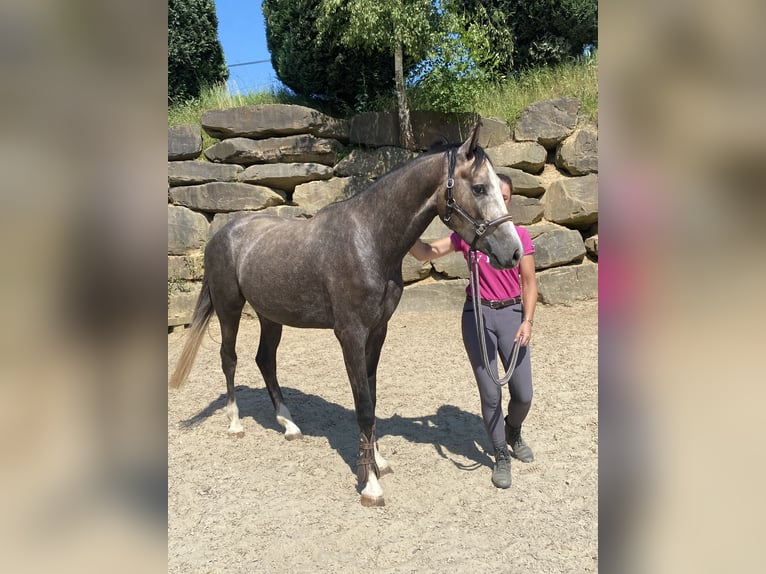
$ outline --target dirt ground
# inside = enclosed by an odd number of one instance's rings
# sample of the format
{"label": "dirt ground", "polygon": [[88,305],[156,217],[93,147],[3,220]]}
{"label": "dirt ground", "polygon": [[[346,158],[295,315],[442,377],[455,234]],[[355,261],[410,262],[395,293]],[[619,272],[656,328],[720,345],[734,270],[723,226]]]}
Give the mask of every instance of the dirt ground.
{"label": "dirt ground", "polygon": [[[377,425],[380,451],[395,471],[382,479],[386,506],[372,509],[361,507],[355,476],[358,430],[340,348],[331,331],[285,329],[279,352],[279,375],[286,401],[305,438],[286,442],[254,360],[259,328],[256,320],[244,319],[239,334],[238,398],[245,438],[229,438],[225,413],[225,387],[218,354],[219,329],[213,320],[186,385],[168,393],[168,571],[173,573],[446,572],[580,573],[597,571],[597,449],[597,301],[587,301],[568,306],[538,306],[532,341],[535,399],[525,426],[525,437],[537,456],[534,463],[512,462],[513,486],[503,491],[490,484],[492,461],[479,410],[478,394],[461,341],[458,312],[453,309],[437,311],[397,311],[391,321],[378,372]],[[168,334],[168,366],[174,367],[184,340],[183,330]]]}

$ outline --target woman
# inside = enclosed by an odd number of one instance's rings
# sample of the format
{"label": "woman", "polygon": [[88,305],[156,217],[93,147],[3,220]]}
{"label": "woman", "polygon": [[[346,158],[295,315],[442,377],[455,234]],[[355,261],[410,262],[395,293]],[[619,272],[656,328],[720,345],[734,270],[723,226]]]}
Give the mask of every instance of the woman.
{"label": "woman", "polygon": [[[506,418],[502,415],[502,388],[495,383],[492,376],[486,371],[476,331],[471,286],[466,289],[467,297],[462,316],[462,335],[467,354],[473,369],[480,395],[482,415],[486,431],[495,451],[495,462],[491,480],[498,489],[511,487],[510,454],[506,444],[510,445],[516,458],[524,462],[534,461],[533,453],[522,437],[521,427],[530,409],[533,392],[530,357],[528,345],[532,334],[533,318],[538,296],[534,258],[534,247],[527,231],[517,226],[517,231],[524,247],[524,253],[519,266],[513,269],[499,270],[491,266],[486,255],[476,251],[479,258],[479,295],[484,323],[484,331],[490,367],[497,377],[497,356],[499,352],[506,372],[510,365],[514,343],[520,340],[517,364],[508,384],[510,395]],[[452,234],[428,244],[418,240],[409,252],[419,260],[424,261],[440,257],[455,251],[462,252],[468,262],[470,247],[457,233]],[[502,193],[506,206],[510,205],[512,186],[510,178],[499,173]]]}

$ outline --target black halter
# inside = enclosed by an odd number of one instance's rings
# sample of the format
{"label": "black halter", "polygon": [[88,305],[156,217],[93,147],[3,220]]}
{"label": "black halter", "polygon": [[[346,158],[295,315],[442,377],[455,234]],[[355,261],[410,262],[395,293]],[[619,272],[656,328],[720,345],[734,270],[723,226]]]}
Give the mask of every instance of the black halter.
{"label": "black halter", "polygon": [[489,221],[479,222],[463,209],[454,199],[453,193],[454,183],[454,173],[456,161],[456,149],[451,149],[447,152],[448,156],[448,176],[446,184],[446,207],[445,214],[442,218],[444,223],[449,223],[453,210],[473,226],[475,235],[470,245],[472,251],[476,250],[475,243],[491,229],[507,221],[512,221],[512,216],[508,214]]}

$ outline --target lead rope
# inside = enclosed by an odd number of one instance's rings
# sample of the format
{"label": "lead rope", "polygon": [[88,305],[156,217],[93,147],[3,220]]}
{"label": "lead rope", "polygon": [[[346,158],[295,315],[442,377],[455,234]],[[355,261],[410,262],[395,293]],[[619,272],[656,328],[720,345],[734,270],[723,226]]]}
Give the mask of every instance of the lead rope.
{"label": "lead rope", "polygon": [[517,339],[514,343],[511,360],[508,370],[502,378],[490,368],[485,336],[483,316],[481,309],[480,299],[479,280],[478,255],[475,249],[471,249],[469,253],[469,258],[471,262],[469,275],[470,279],[472,305],[473,305],[477,335],[480,345],[482,358],[485,369],[488,373],[496,385],[500,387],[508,383],[515,369],[521,344],[521,338]]}

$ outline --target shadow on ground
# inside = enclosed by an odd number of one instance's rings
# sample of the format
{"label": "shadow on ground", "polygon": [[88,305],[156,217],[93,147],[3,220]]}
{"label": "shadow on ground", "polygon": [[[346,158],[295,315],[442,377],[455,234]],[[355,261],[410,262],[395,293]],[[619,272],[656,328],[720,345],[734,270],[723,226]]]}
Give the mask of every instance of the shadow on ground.
{"label": "shadow on ground", "polygon": [[[475,470],[483,466],[493,466],[485,444],[486,435],[482,420],[478,415],[467,412],[455,406],[447,404],[440,406],[434,414],[418,417],[403,417],[397,414],[387,418],[377,418],[378,439],[386,435],[397,436],[414,443],[432,445],[440,456],[451,461],[462,470]],[[355,474],[359,431],[354,411],[327,401],[321,397],[288,387],[282,387],[285,402],[304,435],[325,437],[331,446],[341,457]],[[276,421],[273,405],[266,389],[238,386],[237,390],[237,401],[241,418],[251,418],[261,426],[281,434],[283,430]],[[200,424],[225,407],[227,399],[226,393],[222,393],[206,407],[191,418],[180,422],[181,427],[190,428]],[[457,461],[452,455],[473,461],[469,464]]]}

